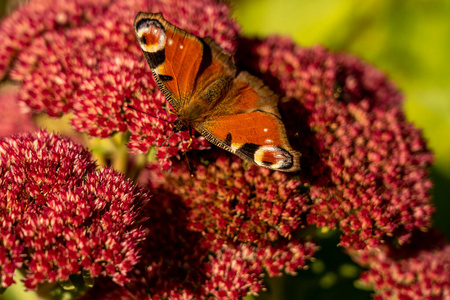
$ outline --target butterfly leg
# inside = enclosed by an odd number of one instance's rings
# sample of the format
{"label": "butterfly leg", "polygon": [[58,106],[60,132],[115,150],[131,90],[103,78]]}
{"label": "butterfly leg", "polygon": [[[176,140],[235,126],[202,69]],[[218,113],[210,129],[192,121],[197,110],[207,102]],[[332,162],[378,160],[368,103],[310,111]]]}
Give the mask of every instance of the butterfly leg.
{"label": "butterfly leg", "polygon": [[193,130],[189,129],[189,143],[186,150],[187,151],[190,149],[193,143],[193,140],[192,131]]}
{"label": "butterfly leg", "polygon": [[193,142],[192,129],[190,128],[188,129],[189,133],[189,143],[186,149],[183,153],[185,160],[186,164],[187,163],[191,178],[192,177],[194,177],[194,171],[191,167],[190,162],[189,164],[189,159],[187,155],[187,152],[191,149]]}
{"label": "butterfly leg", "polygon": [[185,150],[183,153],[184,159],[188,167],[189,173],[190,173],[190,177],[194,178],[194,169],[192,168],[188,158],[187,153]]}

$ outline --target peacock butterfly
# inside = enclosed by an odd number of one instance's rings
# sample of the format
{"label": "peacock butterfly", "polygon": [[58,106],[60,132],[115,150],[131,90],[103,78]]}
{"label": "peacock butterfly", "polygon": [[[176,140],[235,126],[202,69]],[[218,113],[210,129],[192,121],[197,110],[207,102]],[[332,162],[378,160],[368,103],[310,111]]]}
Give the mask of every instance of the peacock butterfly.
{"label": "peacock butterfly", "polygon": [[135,34],[155,80],[162,93],[172,106],[178,117],[174,125],[174,132],[194,129],[203,135],[208,141],[257,165],[274,170],[290,172],[300,170],[300,153],[292,149],[288,141],[284,125],[277,107],[279,97],[263,84],[261,80],[244,71],[238,73],[230,55],[213,41],[210,37],[200,38],[167,22],[160,13],[155,14],[139,12],[134,21]]}

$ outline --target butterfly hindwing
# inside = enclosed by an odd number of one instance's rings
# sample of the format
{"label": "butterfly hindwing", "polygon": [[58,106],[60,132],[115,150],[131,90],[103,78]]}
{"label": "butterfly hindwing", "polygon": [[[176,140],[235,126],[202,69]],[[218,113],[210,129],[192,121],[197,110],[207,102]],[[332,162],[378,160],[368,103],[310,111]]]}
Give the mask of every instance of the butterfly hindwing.
{"label": "butterfly hindwing", "polygon": [[223,113],[219,115],[212,113],[210,117],[196,129],[211,142],[257,165],[272,169],[283,171],[295,171],[299,169],[299,161],[300,153],[292,149],[287,139],[284,126],[277,108],[278,96],[272,92],[257,78],[245,72],[241,72],[233,82],[221,104],[224,108],[216,108]]}

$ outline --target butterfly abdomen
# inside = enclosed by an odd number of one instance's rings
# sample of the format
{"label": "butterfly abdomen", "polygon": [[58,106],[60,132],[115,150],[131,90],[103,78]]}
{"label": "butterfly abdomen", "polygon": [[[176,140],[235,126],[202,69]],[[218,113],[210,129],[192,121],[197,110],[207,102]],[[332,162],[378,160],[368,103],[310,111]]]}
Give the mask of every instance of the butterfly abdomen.
{"label": "butterfly abdomen", "polygon": [[[199,95],[198,100],[203,103],[206,107],[213,108],[217,104],[218,100],[221,100],[228,89],[233,79],[232,77],[229,76],[225,77],[220,77],[215,80]],[[197,101],[194,97],[193,101],[195,102]]]}

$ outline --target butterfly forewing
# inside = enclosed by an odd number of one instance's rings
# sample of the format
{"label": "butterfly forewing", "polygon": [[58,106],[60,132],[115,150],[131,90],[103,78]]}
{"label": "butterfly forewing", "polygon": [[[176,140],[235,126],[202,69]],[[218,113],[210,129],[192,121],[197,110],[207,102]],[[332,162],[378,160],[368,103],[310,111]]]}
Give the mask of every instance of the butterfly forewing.
{"label": "butterfly forewing", "polygon": [[192,95],[195,83],[196,76],[199,70],[203,54],[203,45],[196,36],[179,29],[166,21],[161,14],[153,14],[140,12],[135,19],[135,31],[139,44],[150,67],[157,83],[164,95],[172,105],[176,109],[182,106],[184,102],[189,101]]}

